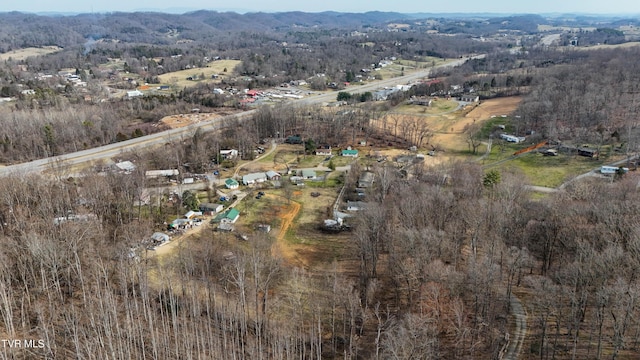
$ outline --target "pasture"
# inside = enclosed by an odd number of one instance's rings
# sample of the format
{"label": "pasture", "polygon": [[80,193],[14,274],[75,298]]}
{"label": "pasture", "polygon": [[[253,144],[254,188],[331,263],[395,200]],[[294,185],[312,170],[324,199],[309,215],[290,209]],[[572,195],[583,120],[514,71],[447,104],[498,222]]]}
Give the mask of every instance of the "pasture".
{"label": "pasture", "polygon": [[[172,72],[160,75],[159,77],[161,84],[169,85],[179,89],[181,88],[194,86],[200,82],[218,82],[229,77],[233,73],[233,69],[241,62],[238,60],[219,60],[208,63],[206,67],[189,69]],[[216,79],[212,78],[213,75],[218,75]],[[187,78],[191,78],[194,80],[187,80]]]}

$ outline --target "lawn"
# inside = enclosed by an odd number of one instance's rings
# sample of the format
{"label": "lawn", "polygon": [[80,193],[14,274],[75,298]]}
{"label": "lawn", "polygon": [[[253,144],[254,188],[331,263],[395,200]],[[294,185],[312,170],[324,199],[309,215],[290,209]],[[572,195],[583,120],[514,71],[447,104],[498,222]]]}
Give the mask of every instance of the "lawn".
{"label": "lawn", "polygon": [[[556,188],[569,179],[577,175],[585,173],[597,168],[603,164],[603,161],[575,155],[545,156],[536,152],[531,152],[497,165],[495,167],[507,171],[516,171],[521,173],[525,176],[528,183],[532,185]],[[513,152],[504,152],[509,156]],[[495,168],[488,164],[487,168]]]}
{"label": "lawn", "polygon": [[451,100],[440,99],[432,101],[432,106],[410,105],[403,105],[396,108],[393,112],[399,112],[404,114],[427,115],[437,115],[450,112],[456,110],[459,105],[457,101]]}

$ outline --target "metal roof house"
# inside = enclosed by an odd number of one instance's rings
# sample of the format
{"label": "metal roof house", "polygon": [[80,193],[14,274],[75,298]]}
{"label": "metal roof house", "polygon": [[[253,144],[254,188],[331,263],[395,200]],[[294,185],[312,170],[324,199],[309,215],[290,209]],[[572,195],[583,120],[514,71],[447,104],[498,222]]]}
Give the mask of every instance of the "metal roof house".
{"label": "metal roof house", "polygon": [[340,154],[341,156],[350,157],[354,157],[354,158],[358,156],[358,150],[348,149],[344,149],[346,150],[342,150]]}
{"label": "metal roof house", "polygon": [[255,183],[259,183],[263,182],[267,180],[267,176],[266,173],[254,173],[250,174],[247,174],[242,177],[242,181],[243,185],[250,185]]}
{"label": "metal roof house", "polygon": [[372,186],[374,181],[374,174],[371,172],[363,172],[360,176],[358,182],[358,187],[361,188],[367,188]]}
{"label": "metal roof house", "polygon": [[237,189],[239,186],[239,184],[235,179],[229,178],[225,180],[225,184],[226,188],[231,189]]}
{"label": "metal roof house", "polygon": [[229,209],[223,213],[219,214],[213,221],[214,222],[220,222],[235,223],[239,217],[240,213],[237,209],[233,208]]}

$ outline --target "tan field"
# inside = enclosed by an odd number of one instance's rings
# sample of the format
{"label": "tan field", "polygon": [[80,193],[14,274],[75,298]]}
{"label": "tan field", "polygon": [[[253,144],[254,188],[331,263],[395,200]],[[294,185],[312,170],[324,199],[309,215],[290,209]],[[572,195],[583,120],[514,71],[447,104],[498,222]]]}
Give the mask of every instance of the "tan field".
{"label": "tan field", "polygon": [[[174,86],[178,88],[188,87],[196,85],[199,81],[212,82],[218,82],[223,79],[227,78],[232,73],[234,68],[241,62],[237,60],[219,60],[208,63],[207,67],[199,68],[195,68],[168,73],[160,75],[159,78],[162,84],[166,84]],[[197,77],[197,80],[187,80],[188,77]],[[212,75],[218,75],[218,79],[212,79]]]}
{"label": "tan field", "polygon": [[61,48],[56,46],[51,46],[47,47],[37,48],[33,47],[15,50],[5,53],[0,54],[0,60],[7,60],[10,58],[14,60],[23,60],[29,57],[38,56],[54,53],[61,50]]}

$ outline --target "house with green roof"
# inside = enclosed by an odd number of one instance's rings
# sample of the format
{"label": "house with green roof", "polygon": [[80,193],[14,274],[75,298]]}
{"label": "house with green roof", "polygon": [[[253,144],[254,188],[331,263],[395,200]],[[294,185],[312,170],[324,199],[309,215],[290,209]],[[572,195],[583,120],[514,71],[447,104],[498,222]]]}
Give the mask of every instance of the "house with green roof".
{"label": "house with green roof", "polygon": [[358,156],[358,150],[352,149],[345,149],[341,151],[340,155],[346,157],[354,157],[354,158]]}
{"label": "house with green roof", "polygon": [[239,184],[235,179],[229,178],[225,180],[225,184],[226,188],[231,189],[237,189],[239,186]]}
{"label": "house with green roof", "polygon": [[239,217],[240,213],[237,209],[233,208],[231,208],[226,211],[220,214],[214,218],[212,222],[221,223],[235,223]]}

